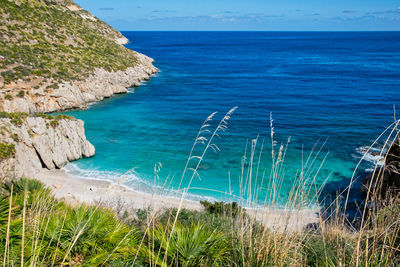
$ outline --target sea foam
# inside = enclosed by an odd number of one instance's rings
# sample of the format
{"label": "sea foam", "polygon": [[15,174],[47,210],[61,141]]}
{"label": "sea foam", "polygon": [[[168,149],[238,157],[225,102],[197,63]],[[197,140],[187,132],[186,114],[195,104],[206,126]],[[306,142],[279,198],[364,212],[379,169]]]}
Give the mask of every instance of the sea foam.
{"label": "sea foam", "polygon": [[[115,171],[110,171],[87,169],[83,169],[79,167],[77,163],[68,163],[63,169],[67,175],[81,179],[87,179],[103,181],[109,182],[123,187],[129,190],[137,192],[141,192],[151,194],[155,193],[175,197],[182,197],[182,190],[176,190],[172,188],[165,188],[157,184],[154,184],[149,182],[138,174],[131,171],[124,173],[119,172]],[[191,193],[187,193],[185,198],[194,201],[205,200],[213,202],[218,200],[214,198],[209,196],[203,196]]]}

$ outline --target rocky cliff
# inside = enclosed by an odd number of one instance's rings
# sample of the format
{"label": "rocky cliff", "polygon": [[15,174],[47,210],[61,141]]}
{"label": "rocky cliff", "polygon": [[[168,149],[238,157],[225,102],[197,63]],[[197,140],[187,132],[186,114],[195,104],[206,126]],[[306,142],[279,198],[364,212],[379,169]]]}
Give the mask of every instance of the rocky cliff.
{"label": "rocky cliff", "polygon": [[8,155],[3,153],[4,157],[0,157],[0,177],[32,177],[43,168],[50,169],[60,168],[70,161],[85,157],[93,156],[95,152],[95,148],[86,140],[84,128],[84,122],[67,116],[61,116],[55,117],[43,115],[39,117],[35,117],[24,114],[8,114],[7,118],[0,118],[0,144],[3,144],[3,152],[8,151]]}
{"label": "rocky cliff", "polygon": [[[26,115],[40,112],[51,112],[84,107],[88,104],[119,93],[125,93],[129,87],[137,86],[159,70],[153,66],[151,58],[121,46],[129,41],[122,34],[77,5],[71,0],[0,0],[0,154],[0,173],[12,176],[22,176],[33,177],[36,171],[42,168],[60,168],[69,161],[94,155],[94,147],[86,140],[82,121],[64,117],[52,118],[43,114],[38,117]],[[23,112],[28,114],[14,113]]]}
{"label": "rocky cliff", "polygon": [[[152,64],[152,59],[140,53],[136,53],[138,64],[134,67],[130,67],[125,70],[111,72],[98,68],[84,80],[80,81],[74,80],[61,82],[56,89],[48,89],[41,87],[35,89],[31,86],[23,81],[19,81],[11,83],[3,87],[2,91],[3,95],[18,95],[7,99],[6,96],[0,103],[0,111],[33,113],[40,112],[52,112],[76,108],[83,108],[88,104],[93,102],[100,101],[115,94],[126,93],[128,88],[140,85],[140,82],[148,80],[152,74],[156,73],[157,69]],[[18,94],[21,90],[24,92],[20,97]]]}
{"label": "rocky cliff", "polygon": [[51,112],[74,108],[80,108],[91,102],[98,101],[115,93],[122,93],[127,92],[127,87],[137,86],[141,81],[148,80],[151,75],[157,72],[157,68],[153,66],[151,58],[126,48],[121,45],[129,41],[120,33],[91,14],[69,0],[48,0],[44,1],[34,0],[0,0],[0,111],[15,112]]}

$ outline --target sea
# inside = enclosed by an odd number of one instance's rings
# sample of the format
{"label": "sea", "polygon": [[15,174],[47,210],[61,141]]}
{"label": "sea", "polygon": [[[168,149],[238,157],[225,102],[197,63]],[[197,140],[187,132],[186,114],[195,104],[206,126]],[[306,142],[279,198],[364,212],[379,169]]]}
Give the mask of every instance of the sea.
{"label": "sea", "polygon": [[[85,178],[102,179],[120,183],[127,187],[138,191],[179,194],[189,187],[187,198],[221,201],[247,201],[261,206],[272,202],[284,207],[301,191],[306,193],[300,198],[304,205],[314,205],[329,195],[334,195],[347,186],[352,176],[357,182],[380,160],[376,153],[367,154],[355,173],[355,168],[368,147],[395,119],[396,106],[400,110],[400,32],[165,32],[125,31],[124,35],[131,41],[126,47],[152,57],[159,73],[139,87],[129,89],[129,93],[115,96],[95,104],[84,110],[73,110],[65,113],[84,120],[87,138],[96,148],[96,156],[69,163],[65,168],[68,174]],[[355,188],[354,198],[361,197]],[[379,144],[373,151],[379,151]]]}

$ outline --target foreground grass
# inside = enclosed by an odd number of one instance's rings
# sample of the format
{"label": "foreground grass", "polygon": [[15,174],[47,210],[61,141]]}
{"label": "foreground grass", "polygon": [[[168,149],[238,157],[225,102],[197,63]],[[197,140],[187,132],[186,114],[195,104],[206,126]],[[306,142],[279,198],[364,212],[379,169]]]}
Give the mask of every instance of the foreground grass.
{"label": "foreground grass", "polygon": [[[176,209],[163,210],[155,213],[150,210],[127,210],[120,218],[112,210],[99,206],[91,206],[85,205],[71,206],[54,198],[50,190],[38,181],[23,179],[2,185],[2,195],[0,201],[0,248],[2,252],[1,262],[6,266],[57,266],[61,265],[74,266],[274,266],[393,266],[399,265],[399,232],[398,226],[400,202],[397,198],[383,207],[364,229],[360,239],[359,232],[351,232],[341,225],[339,220],[322,223],[317,229],[298,232],[288,231],[273,231],[254,221],[241,209],[234,205],[222,205],[218,202],[214,210],[211,203],[205,203],[208,210],[200,211],[181,210],[178,214]],[[176,218],[177,222],[172,233],[172,223]]]}

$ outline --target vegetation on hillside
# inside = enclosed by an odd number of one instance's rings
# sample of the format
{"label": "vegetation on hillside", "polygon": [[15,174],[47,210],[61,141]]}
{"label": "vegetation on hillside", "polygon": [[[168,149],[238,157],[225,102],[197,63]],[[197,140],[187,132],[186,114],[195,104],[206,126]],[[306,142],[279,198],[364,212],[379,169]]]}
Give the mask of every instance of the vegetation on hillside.
{"label": "vegetation on hillside", "polygon": [[15,146],[14,144],[10,144],[0,143],[0,161],[1,161],[8,158],[13,157],[15,153]]}
{"label": "vegetation on hillside", "polygon": [[[20,112],[14,112],[10,113],[6,112],[0,112],[0,119],[5,118],[10,119],[10,122],[18,126],[22,125],[24,121],[27,117],[40,117],[46,120],[48,120],[50,125],[56,127],[59,123],[59,121],[64,119],[71,120],[75,120],[75,118],[71,116],[63,114],[59,114],[55,116],[50,115],[43,113],[37,113],[31,114]],[[0,135],[3,135],[1,131]]]}
{"label": "vegetation on hillside", "polygon": [[[134,52],[115,43],[115,38],[122,37],[120,33],[85,11],[81,10],[72,11],[67,8],[73,1],[42,0],[0,0],[0,80],[5,84],[21,79],[36,88],[46,85],[46,89],[57,89],[59,82],[85,78],[96,68],[103,68],[110,71],[124,70],[128,67],[135,66],[137,60]],[[23,97],[23,91],[15,97]],[[7,98],[13,98],[9,94]]]}

